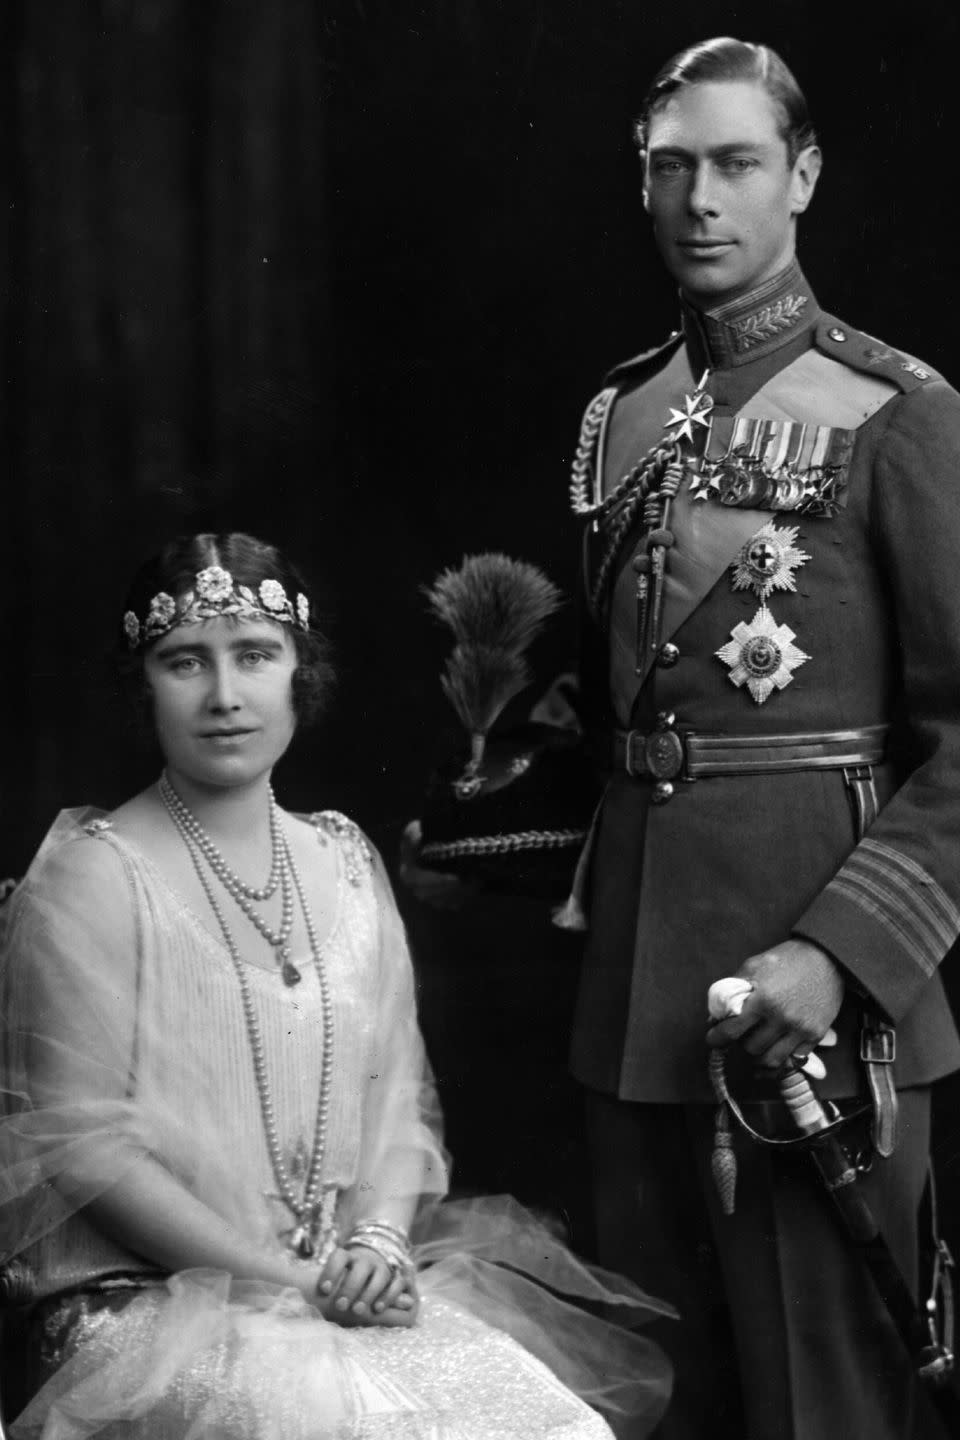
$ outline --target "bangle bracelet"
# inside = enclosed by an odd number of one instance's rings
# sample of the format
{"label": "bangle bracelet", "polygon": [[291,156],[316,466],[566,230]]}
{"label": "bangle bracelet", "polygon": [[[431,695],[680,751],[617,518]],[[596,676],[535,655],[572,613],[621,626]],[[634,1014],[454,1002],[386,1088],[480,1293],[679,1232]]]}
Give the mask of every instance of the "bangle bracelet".
{"label": "bangle bracelet", "polygon": [[358,1239],[362,1236],[374,1236],[395,1247],[408,1256],[410,1249],[409,1239],[405,1231],[385,1221],[375,1219],[359,1221],[351,1231],[350,1240]]}
{"label": "bangle bracelet", "polygon": [[410,1244],[404,1231],[384,1221],[371,1220],[361,1222],[356,1225],[345,1243],[345,1248],[360,1246],[370,1249],[380,1256],[394,1273],[412,1271],[413,1265]]}

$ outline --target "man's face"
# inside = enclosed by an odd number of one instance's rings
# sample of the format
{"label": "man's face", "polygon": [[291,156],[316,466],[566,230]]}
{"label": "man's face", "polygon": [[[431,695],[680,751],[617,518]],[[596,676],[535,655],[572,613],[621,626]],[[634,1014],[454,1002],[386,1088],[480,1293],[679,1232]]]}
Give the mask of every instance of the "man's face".
{"label": "man's face", "polygon": [[779,133],[777,107],[762,85],[740,81],[696,84],[678,90],[656,109],[649,121],[644,184],[644,203],[653,220],[657,242],[665,263],[685,294],[702,308],[716,307],[751,291],[787,265],[794,255],[796,219],[812,196],[820,166],[820,152],[813,146],[802,152],[791,168],[786,143]]}

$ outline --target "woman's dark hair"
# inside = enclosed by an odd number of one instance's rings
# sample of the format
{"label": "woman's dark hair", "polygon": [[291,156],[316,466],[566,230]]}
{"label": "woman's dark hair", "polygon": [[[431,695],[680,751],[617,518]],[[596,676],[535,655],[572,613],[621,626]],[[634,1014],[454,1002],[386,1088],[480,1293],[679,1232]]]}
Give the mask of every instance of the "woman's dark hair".
{"label": "woman's dark hair", "polygon": [[763,86],[776,106],[780,119],[779,133],[787,145],[789,165],[793,165],[802,150],[817,143],[816,133],[809,117],[806,99],[794,76],[779,55],[768,46],[741,41],[730,37],[717,37],[696,44],[672,57],[655,76],[634,126],[634,138],[642,154],[646,150],[649,122],[652,115],[672,94],[685,87],[700,83],[721,82],[752,82]]}
{"label": "woman's dark hair", "polygon": [[[124,609],[144,621],[153,597],[163,592],[176,599],[194,587],[198,572],[217,565],[228,571],[238,585],[244,585],[256,592],[263,580],[278,580],[292,603],[298,594],[306,595],[310,603],[309,629],[305,630],[294,624],[289,627],[298,658],[292,685],[294,711],[299,723],[310,723],[321,713],[334,677],[327,640],[317,627],[311,594],[301,575],[277,548],[242,532],[220,534],[198,534],[174,538],[140,568],[131,585]],[[115,669],[122,689],[131,701],[139,719],[146,720],[149,710],[149,693],[145,677],[143,659],[152,642],[133,652],[121,625],[114,654]]]}

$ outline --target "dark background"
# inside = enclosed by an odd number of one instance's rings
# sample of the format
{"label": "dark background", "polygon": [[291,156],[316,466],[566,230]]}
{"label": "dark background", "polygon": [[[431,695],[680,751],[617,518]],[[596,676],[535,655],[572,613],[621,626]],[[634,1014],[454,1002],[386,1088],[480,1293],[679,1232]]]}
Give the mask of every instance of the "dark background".
{"label": "dark background", "polygon": [[[804,264],[824,306],[957,378],[958,14],[950,0],[913,5],[594,0],[6,0],[0,12],[0,98],[6,187],[0,208],[2,426],[3,768],[0,801],[0,875],[20,873],[57,808],[70,803],[116,804],[156,771],[126,737],[104,666],[132,570],[163,539],[182,530],[246,528],[291,550],[317,582],[337,647],[341,679],[334,712],[283,762],[280,797],[293,807],[338,806],[359,820],[392,857],[448,721],[437,680],[444,645],[427,620],[418,588],[465,551],[495,547],[539,561],[569,591],[575,575],[575,528],[566,511],[566,471],[583,404],[610,363],[665,337],[676,307],[648,239],[628,121],[658,63],[684,44],[724,31],[774,44],[800,76],[821,134],[827,164],[801,239]],[[563,936],[551,942],[537,907],[504,903],[468,920],[411,913],[432,1050],[442,1076],[464,1183],[505,1184],[571,1209],[582,1170],[561,1054],[577,951]],[[562,626],[537,657],[544,675],[569,652]],[[938,1145],[949,1184],[960,1143],[947,1124]]]}

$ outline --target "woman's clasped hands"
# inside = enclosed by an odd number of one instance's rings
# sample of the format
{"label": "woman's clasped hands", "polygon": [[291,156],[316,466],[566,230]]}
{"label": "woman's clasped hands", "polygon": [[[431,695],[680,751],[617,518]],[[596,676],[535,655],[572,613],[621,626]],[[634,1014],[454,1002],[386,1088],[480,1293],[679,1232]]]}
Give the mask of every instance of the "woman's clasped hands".
{"label": "woman's clasped hands", "polygon": [[415,1323],[419,1306],[419,1298],[412,1269],[391,1264],[375,1250],[364,1245],[354,1243],[348,1246],[336,1246],[326,1261],[316,1283],[314,1302],[325,1318],[344,1326],[381,1326],[409,1327]]}

